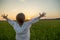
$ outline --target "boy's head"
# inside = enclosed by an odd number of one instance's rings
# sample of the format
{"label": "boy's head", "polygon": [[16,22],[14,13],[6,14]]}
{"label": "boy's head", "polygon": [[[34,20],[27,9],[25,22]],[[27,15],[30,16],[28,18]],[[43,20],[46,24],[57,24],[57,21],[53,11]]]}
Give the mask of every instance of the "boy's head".
{"label": "boy's head", "polygon": [[23,24],[25,20],[25,15],[22,13],[18,13],[20,14],[17,14],[16,18],[17,22]]}

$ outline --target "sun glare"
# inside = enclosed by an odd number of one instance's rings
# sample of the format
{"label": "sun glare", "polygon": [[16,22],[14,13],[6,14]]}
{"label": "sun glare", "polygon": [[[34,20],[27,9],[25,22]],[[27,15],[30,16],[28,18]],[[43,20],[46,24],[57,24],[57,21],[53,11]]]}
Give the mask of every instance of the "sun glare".
{"label": "sun glare", "polygon": [[32,18],[27,18],[29,20]]}

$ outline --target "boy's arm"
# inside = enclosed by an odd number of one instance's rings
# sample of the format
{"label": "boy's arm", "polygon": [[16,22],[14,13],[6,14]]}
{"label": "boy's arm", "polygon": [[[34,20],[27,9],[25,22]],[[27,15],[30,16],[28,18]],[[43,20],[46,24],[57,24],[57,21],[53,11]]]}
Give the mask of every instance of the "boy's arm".
{"label": "boy's arm", "polygon": [[9,15],[5,15],[5,14],[1,16],[5,19],[6,19],[9,24],[13,26],[14,25],[14,21],[11,20],[6,17]]}
{"label": "boy's arm", "polygon": [[46,13],[42,12],[44,13],[40,14],[41,15],[29,21],[29,24],[35,23],[40,20],[40,18],[44,17]]}
{"label": "boy's arm", "polygon": [[6,19],[7,21],[10,25],[14,26],[14,21],[10,19]]}
{"label": "boy's arm", "polygon": [[34,18],[29,21],[30,24],[35,23],[40,20],[40,16],[35,18]]}

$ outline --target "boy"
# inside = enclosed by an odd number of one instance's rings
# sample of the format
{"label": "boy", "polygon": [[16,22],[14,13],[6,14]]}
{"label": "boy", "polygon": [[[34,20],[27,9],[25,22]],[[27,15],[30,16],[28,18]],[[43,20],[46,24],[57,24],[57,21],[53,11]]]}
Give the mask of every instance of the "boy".
{"label": "boy", "polygon": [[10,25],[12,25],[16,33],[16,40],[30,40],[30,28],[32,24],[33,23],[37,22],[40,18],[45,16],[45,13],[39,14],[41,15],[27,22],[23,22],[25,21],[25,15],[22,13],[18,13],[20,14],[17,14],[16,18],[17,22],[11,20],[6,17],[9,15],[2,15],[3,18],[7,20]]}

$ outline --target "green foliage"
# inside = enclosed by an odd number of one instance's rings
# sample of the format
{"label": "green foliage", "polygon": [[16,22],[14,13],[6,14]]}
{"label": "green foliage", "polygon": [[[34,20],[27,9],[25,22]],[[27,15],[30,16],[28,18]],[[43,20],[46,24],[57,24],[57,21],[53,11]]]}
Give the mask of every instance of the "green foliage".
{"label": "green foliage", "polygon": [[[33,40],[60,40],[60,20],[40,20],[40,21],[32,25],[31,30],[31,35],[30,39]],[[2,21],[1,23],[0,21],[0,40],[15,40],[15,35],[16,35],[14,30],[13,27],[6,22]]]}

